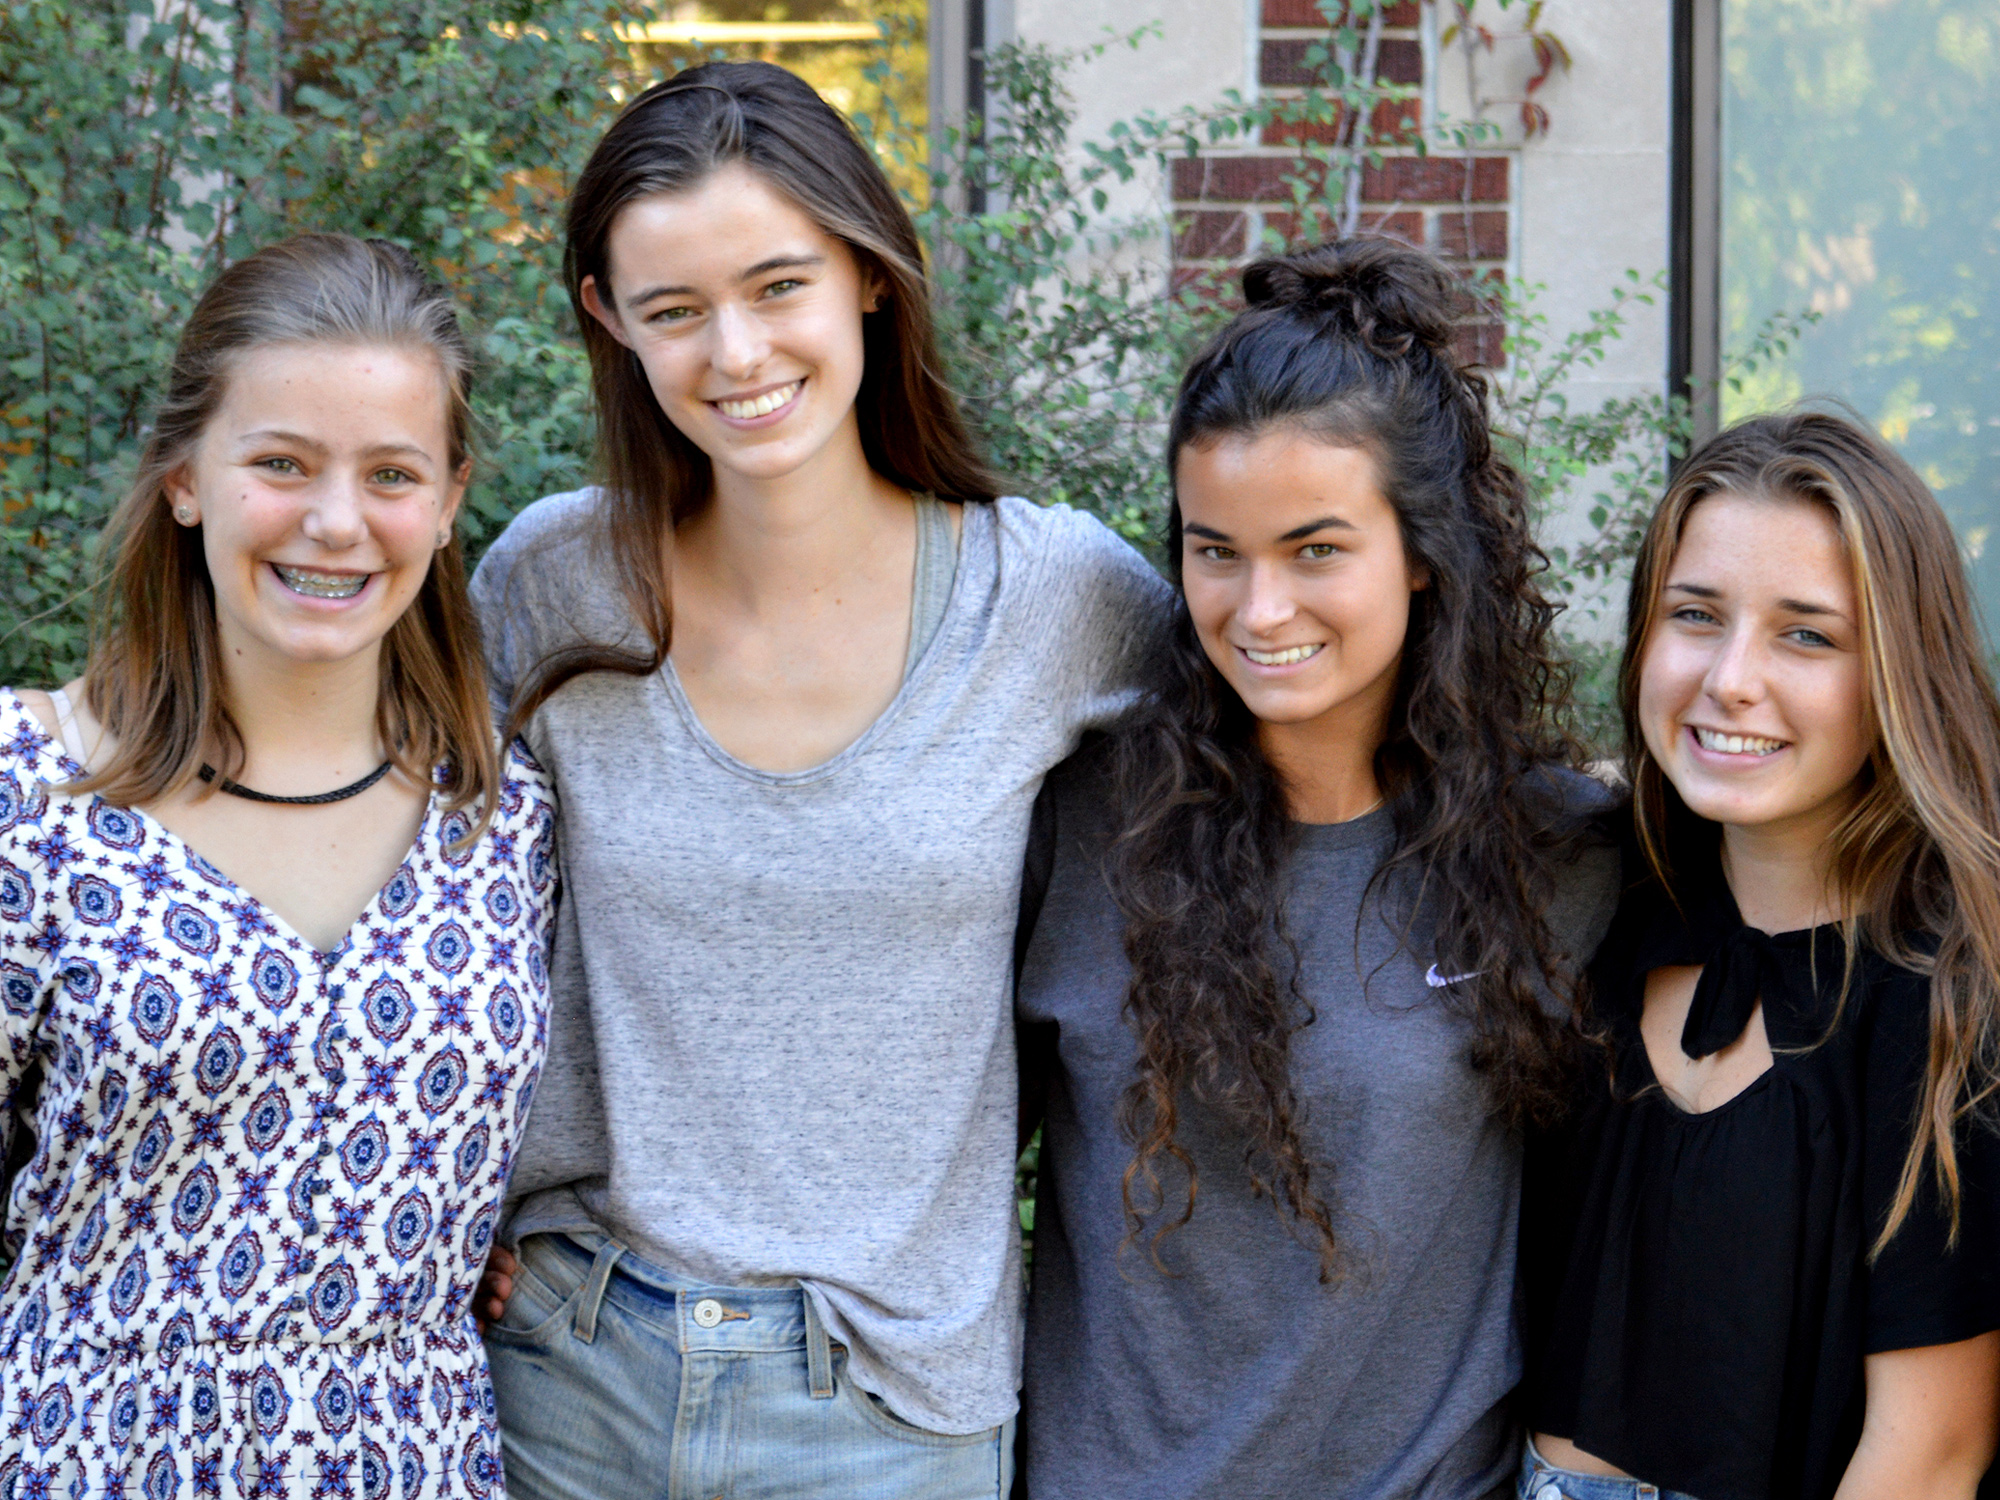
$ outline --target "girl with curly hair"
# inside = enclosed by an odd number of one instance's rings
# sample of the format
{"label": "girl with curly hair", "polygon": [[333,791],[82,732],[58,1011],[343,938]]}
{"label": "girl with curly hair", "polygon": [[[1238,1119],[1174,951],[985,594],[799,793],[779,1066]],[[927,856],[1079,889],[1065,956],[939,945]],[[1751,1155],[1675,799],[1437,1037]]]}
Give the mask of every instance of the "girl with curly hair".
{"label": "girl with curly hair", "polygon": [[1230,1496],[1485,1496],[1509,1477],[1518,1444],[1504,1404],[1520,1373],[1513,1277],[1522,1125],[1558,1110],[1572,1046],[1575,956],[1587,957],[1613,903],[1610,851],[1587,836],[1587,813],[1606,799],[1553,724],[1562,689],[1523,480],[1493,448],[1482,379],[1454,353],[1463,288],[1424,252],[1365,237],[1255,264],[1244,276],[1248,308],[1199,355],[1184,379],[1168,441],[1175,492],[1166,549],[1182,598],[1160,688],[1136,718],[1055,773],[1038,804],[1018,1008],[1029,1035],[1045,1043],[1048,1085],[1024,1402],[1026,1472],[1035,1500]]}

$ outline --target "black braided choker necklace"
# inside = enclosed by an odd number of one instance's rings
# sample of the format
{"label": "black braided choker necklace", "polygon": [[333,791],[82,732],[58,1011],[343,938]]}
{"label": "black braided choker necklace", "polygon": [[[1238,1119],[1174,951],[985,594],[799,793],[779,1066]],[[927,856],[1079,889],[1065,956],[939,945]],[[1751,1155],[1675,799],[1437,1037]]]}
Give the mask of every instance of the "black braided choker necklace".
{"label": "black braided choker necklace", "polygon": [[367,790],[384,777],[392,769],[393,762],[385,760],[380,766],[363,778],[345,787],[324,793],[304,796],[280,796],[263,793],[243,786],[225,777],[219,778],[213,767],[204,763],[197,772],[202,782],[215,784],[220,792],[263,803],[289,805],[323,805],[349,799]]}

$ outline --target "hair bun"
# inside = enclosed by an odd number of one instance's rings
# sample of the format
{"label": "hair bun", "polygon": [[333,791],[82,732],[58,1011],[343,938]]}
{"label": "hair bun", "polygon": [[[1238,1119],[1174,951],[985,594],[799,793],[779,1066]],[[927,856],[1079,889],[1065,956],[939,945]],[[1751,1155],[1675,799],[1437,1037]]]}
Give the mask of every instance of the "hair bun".
{"label": "hair bun", "polygon": [[1243,273],[1243,289],[1247,304],[1252,307],[1305,305],[1312,300],[1320,280],[1307,274],[1296,262],[1304,257],[1289,257],[1261,260],[1250,265]]}
{"label": "hair bun", "polygon": [[1451,360],[1455,320],[1470,308],[1471,296],[1456,276],[1432,255],[1388,237],[1365,234],[1254,262],[1243,273],[1243,292],[1250,308],[1289,311],[1330,320],[1333,332],[1348,332],[1385,356],[1406,356],[1419,346]]}

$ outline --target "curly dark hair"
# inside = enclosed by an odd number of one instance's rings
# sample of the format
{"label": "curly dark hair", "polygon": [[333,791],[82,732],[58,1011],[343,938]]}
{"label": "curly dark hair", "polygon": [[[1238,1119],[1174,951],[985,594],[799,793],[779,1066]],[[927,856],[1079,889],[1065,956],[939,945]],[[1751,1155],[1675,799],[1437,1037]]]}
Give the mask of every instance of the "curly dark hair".
{"label": "curly dark hair", "polygon": [[[1475,1034],[1470,1053],[1497,1113],[1516,1126],[1558,1114],[1576,1036],[1577,998],[1545,921],[1558,862],[1575,833],[1553,765],[1579,766],[1582,753],[1561,726],[1569,682],[1549,639],[1556,610],[1536,585],[1547,560],[1533,541],[1525,481],[1493,448],[1483,377],[1456,357],[1453,335],[1470,299],[1456,276],[1431,256],[1394,241],[1359,236],[1251,265],[1243,277],[1248,306],[1193,360],[1180,388],[1167,446],[1170,468],[1185,447],[1287,426],[1371,453],[1410,559],[1430,580],[1414,594],[1388,731],[1373,760],[1394,823],[1393,847],[1369,884],[1370,901],[1410,943],[1420,915],[1440,969],[1479,978],[1438,994],[1439,1003],[1461,1005]],[[1159,689],[1108,745],[1120,821],[1108,868],[1133,972],[1124,1009],[1139,1038],[1139,1071],[1121,1102],[1121,1122],[1136,1148],[1123,1188],[1131,1242],[1165,1205],[1160,1168],[1170,1160],[1186,1175],[1186,1201],[1158,1227],[1150,1245],[1191,1217],[1199,1187],[1194,1159],[1175,1139],[1185,1096],[1200,1101],[1240,1134],[1254,1189],[1281,1204],[1320,1256],[1322,1282],[1338,1280],[1343,1263],[1322,1181],[1332,1168],[1309,1160],[1288,1064],[1290,1035],[1314,1019],[1296,984],[1297,955],[1282,910],[1295,832],[1283,779],[1260,748],[1253,715],[1204,652],[1183,601]],[[1181,516],[1177,499],[1170,512],[1165,552],[1180,582]],[[1549,1012],[1551,989],[1569,1004],[1569,1019]]]}

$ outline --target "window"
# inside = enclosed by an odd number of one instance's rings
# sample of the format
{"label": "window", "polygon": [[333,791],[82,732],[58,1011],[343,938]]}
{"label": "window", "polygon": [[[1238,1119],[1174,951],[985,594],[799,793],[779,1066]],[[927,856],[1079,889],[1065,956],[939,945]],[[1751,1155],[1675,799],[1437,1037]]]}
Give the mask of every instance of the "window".
{"label": "window", "polygon": [[2000,13],[1990,0],[1677,0],[1675,377],[1712,377],[1718,360],[1746,346],[1765,317],[1809,310],[1819,315],[1788,354],[1719,394],[1707,418],[1722,423],[1806,396],[1841,396],[1897,447],[1930,485],[1957,527],[1993,638],[2000,639],[2000,369],[1990,330],[2000,315]]}
{"label": "window", "polygon": [[873,142],[893,183],[915,202],[926,196],[930,107],[929,8],[925,0],[683,0],[658,6],[653,20],[626,30],[641,80],[648,82],[704,60],[766,60],[801,74],[827,100],[859,123]]}

